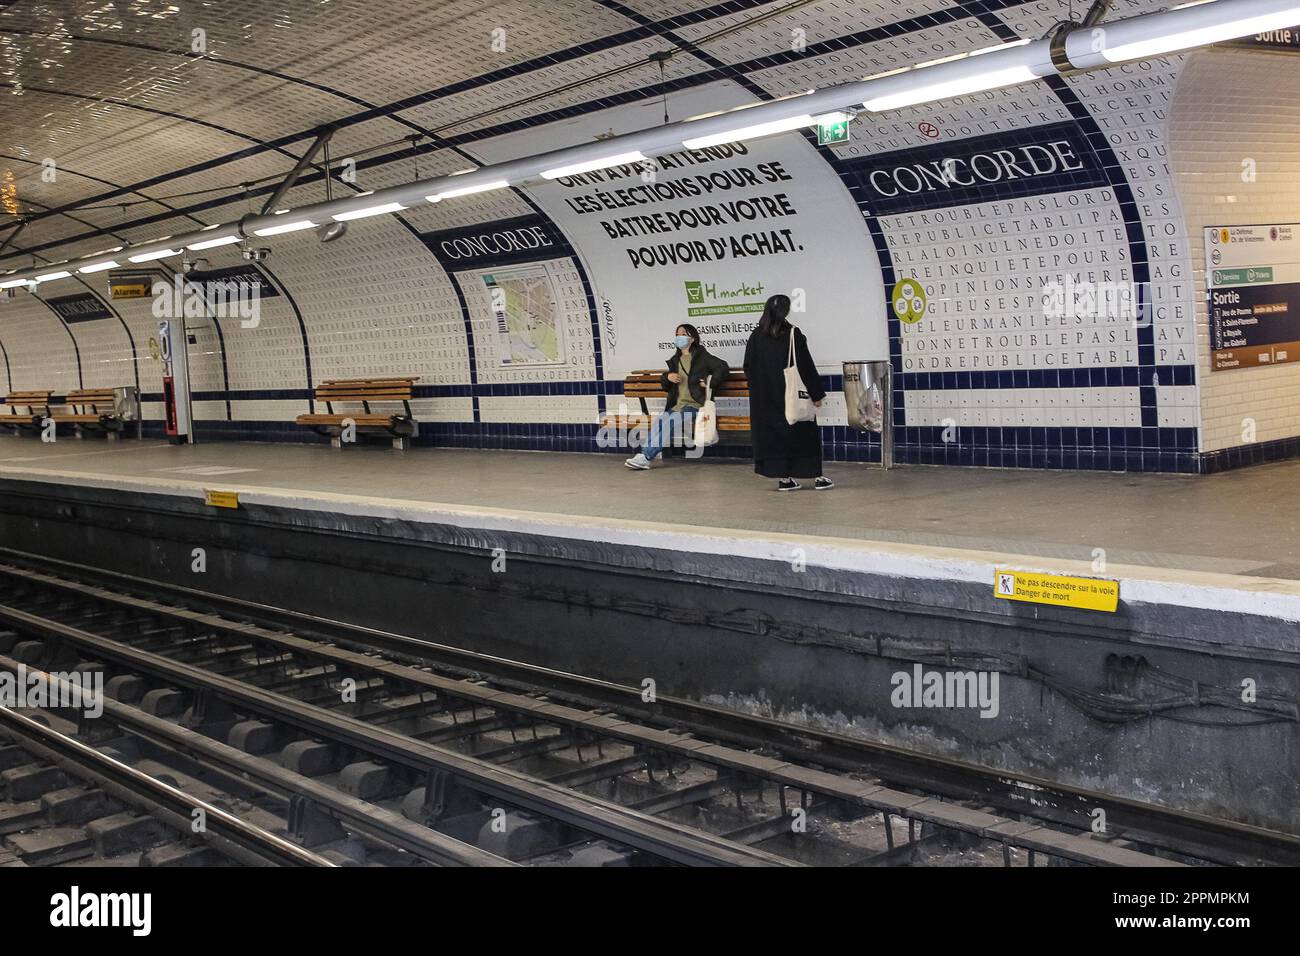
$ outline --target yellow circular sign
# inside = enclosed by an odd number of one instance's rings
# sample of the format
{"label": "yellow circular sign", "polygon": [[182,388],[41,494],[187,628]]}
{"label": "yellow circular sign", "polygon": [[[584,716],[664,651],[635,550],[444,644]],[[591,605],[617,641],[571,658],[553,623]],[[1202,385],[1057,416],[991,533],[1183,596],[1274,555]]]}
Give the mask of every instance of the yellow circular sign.
{"label": "yellow circular sign", "polygon": [[903,322],[913,324],[920,321],[926,311],[926,299],[924,291],[919,281],[910,278],[899,280],[894,287],[891,298],[893,308],[897,317]]}

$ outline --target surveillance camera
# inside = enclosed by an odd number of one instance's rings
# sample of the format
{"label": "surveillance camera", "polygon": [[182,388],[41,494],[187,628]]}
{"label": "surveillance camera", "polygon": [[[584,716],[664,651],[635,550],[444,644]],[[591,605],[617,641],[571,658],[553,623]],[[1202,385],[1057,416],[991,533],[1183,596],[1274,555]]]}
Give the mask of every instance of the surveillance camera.
{"label": "surveillance camera", "polygon": [[271,249],[263,247],[264,248],[248,248],[244,249],[242,255],[245,260],[256,262],[261,262],[266,260],[271,255]]}
{"label": "surveillance camera", "polygon": [[194,271],[206,271],[209,267],[209,261],[203,258],[198,258],[191,261],[187,261],[183,263],[183,271],[187,274]]}

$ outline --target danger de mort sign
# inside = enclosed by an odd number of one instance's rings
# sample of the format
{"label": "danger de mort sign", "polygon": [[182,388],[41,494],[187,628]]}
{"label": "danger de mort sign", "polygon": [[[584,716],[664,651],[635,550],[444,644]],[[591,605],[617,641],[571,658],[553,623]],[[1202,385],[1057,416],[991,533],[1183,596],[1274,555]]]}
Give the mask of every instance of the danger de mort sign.
{"label": "danger de mort sign", "polygon": [[1119,592],[1119,581],[1052,575],[1016,570],[996,569],[994,581],[994,597],[1001,599],[1109,612],[1117,611]]}

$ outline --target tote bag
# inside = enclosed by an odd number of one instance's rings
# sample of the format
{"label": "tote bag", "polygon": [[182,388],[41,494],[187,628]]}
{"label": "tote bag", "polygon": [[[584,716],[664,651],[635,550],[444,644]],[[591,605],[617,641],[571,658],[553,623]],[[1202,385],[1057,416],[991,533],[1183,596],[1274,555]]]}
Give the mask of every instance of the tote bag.
{"label": "tote bag", "polygon": [[795,363],[795,330],[792,326],[789,339],[788,363],[784,371],[785,381],[785,416],[788,423],[792,425],[798,422],[816,420],[816,408],[810,398]]}
{"label": "tote bag", "polygon": [[717,424],[717,409],[711,393],[711,374],[705,381],[706,399],[696,414],[693,435],[694,444],[698,446],[709,446],[717,443],[719,439]]}

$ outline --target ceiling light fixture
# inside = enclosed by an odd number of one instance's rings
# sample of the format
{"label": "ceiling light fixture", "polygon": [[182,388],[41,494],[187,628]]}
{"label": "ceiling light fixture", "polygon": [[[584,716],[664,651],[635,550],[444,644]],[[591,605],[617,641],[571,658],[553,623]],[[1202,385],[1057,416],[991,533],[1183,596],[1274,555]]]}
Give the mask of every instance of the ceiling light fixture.
{"label": "ceiling light fixture", "polygon": [[143,263],[157,260],[169,257],[181,255],[180,250],[165,249],[144,253],[129,257],[129,261],[133,263]]}
{"label": "ceiling light fixture", "polygon": [[200,251],[232,244],[237,243],[241,241],[239,235],[228,235],[187,244],[186,249],[193,251]]}
{"label": "ceiling light fixture", "polygon": [[1151,57],[1296,26],[1300,21],[1300,3],[1290,0],[1217,0],[1175,8],[1148,15],[1098,25],[1095,29],[1077,30],[1066,38],[1065,52],[1072,65],[1081,68],[1090,68],[1106,64]]}
{"label": "ceiling light fixture", "polygon": [[478,185],[462,187],[443,191],[424,197],[430,202],[435,203],[445,199],[455,198],[489,191],[509,187],[509,180],[496,180]]}
{"label": "ceiling light fixture", "polygon": [[77,271],[82,274],[91,274],[100,272],[119,267],[120,264],[116,261],[111,260],[79,268]]}
{"label": "ceiling light fixture", "polygon": [[316,228],[318,224],[311,220],[304,219],[254,230],[255,235],[262,237],[268,237],[303,230]]}
{"label": "ceiling light fixture", "polygon": [[333,214],[331,218],[338,222],[343,222],[366,218],[373,216],[403,211],[406,207],[399,203],[392,202],[341,213]]}
{"label": "ceiling light fixture", "polygon": [[645,162],[647,158],[643,153],[637,150],[633,150],[615,155],[577,163],[543,171],[540,175],[547,179],[554,179],[582,174],[608,168]]}
{"label": "ceiling light fixture", "polygon": [[741,127],[696,138],[685,138],[682,145],[689,149],[702,149],[713,146],[753,139],[816,125],[816,120],[810,114],[802,114],[793,117]]}

